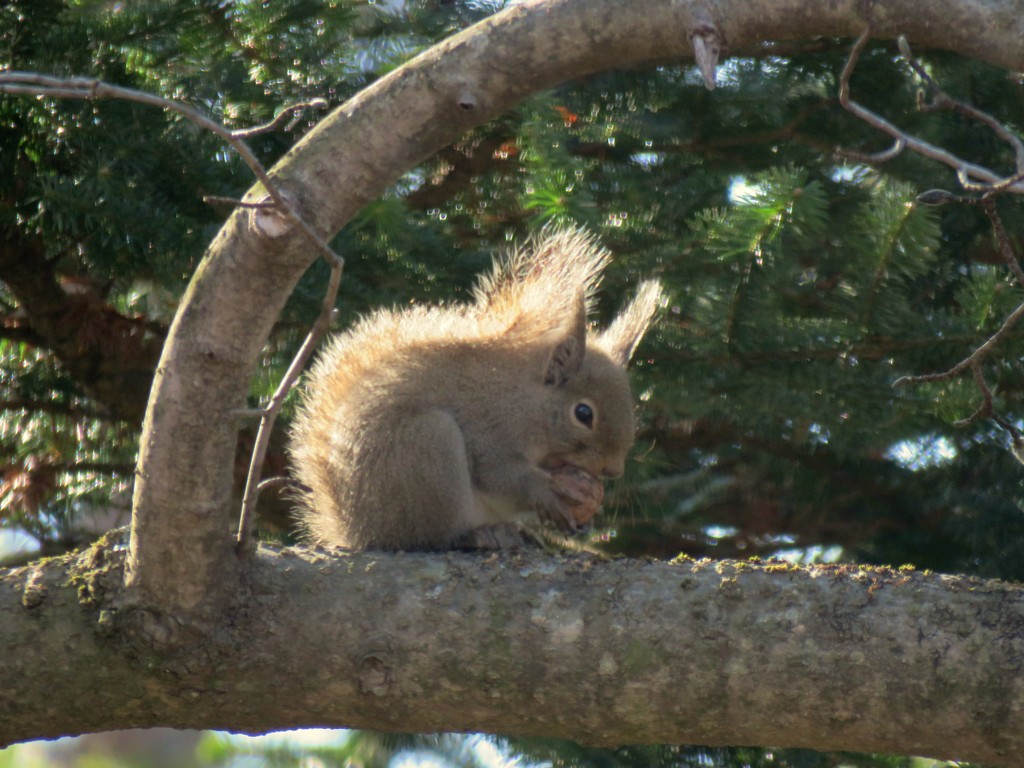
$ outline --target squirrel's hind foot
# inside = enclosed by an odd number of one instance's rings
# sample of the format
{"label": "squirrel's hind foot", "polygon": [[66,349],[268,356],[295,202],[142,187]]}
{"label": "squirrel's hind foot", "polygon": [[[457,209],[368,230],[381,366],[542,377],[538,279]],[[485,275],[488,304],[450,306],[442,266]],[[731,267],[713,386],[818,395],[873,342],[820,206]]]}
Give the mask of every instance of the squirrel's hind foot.
{"label": "squirrel's hind foot", "polygon": [[468,551],[539,548],[543,548],[542,542],[515,522],[506,521],[477,527],[458,537],[453,544],[453,548]]}

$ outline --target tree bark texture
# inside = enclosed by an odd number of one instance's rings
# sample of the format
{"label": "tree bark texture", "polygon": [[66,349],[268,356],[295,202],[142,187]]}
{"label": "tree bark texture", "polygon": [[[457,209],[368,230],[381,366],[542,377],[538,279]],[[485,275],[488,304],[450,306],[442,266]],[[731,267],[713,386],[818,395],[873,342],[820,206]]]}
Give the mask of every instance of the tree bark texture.
{"label": "tree bark texture", "polygon": [[523,553],[493,555],[363,554],[332,556],[308,551],[263,549],[246,565],[234,610],[224,615],[206,638],[192,645],[167,646],[167,619],[134,606],[120,579],[125,551],[102,544],[87,552],[6,573],[0,583],[0,743],[95,730],[163,725],[254,732],[287,727],[328,726],[429,732],[459,730],[570,738],[592,745],[656,742],[732,745],[747,744],[908,753],[1016,765],[1024,745],[1024,586],[975,579],[849,566],[807,568],[728,561],[665,563]]}
{"label": "tree bark texture", "polygon": [[[690,37],[695,30],[714,28],[727,56],[771,53],[764,41],[794,40],[820,36],[856,36],[871,22],[875,36],[888,39],[904,33],[913,46],[945,48],[1010,68],[1024,69],[1024,15],[1013,0],[891,0],[883,4],[846,0],[823,3],[812,0],[630,0],[526,0],[433,47],[341,106],[300,142],[271,173],[316,230],[329,237],[411,167],[530,94],[566,80],[613,67],[688,61],[692,56]],[[231,469],[240,407],[261,348],[282,305],[316,252],[296,230],[268,236],[259,219],[273,214],[245,210],[236,212],[210,247],[180,307],[157,370],[141,442],[127,578],[140,597],[173,613],[215,617],[237,586],[240,575],[224,530],[231,489]]]}

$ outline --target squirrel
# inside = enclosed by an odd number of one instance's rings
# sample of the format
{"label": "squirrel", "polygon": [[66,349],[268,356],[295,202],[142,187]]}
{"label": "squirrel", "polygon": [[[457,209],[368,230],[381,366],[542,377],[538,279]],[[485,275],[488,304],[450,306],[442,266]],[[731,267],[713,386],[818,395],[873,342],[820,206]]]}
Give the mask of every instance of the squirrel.
{"label": "squirrel", "polygon": [[329,341],[309,372],[289,441],[289,453],[300,490],[298,518],[305,537],[312,543],[353,549],[438,550],[453,548],[501,548],[528,543],[515,535],[522,513],[534,513],[566,532],[574,532],[596,512],[604,493],[601,479],[621,476],[635,433],[634,408],[626,367],[660,303],[661,287],[655,279],[643,283],[628,306],[601,333],[588,331],[588,314],[609,254],[583,231],[548,229],[530,247],[516,251],[476,285],[471,303],[377,311]]}

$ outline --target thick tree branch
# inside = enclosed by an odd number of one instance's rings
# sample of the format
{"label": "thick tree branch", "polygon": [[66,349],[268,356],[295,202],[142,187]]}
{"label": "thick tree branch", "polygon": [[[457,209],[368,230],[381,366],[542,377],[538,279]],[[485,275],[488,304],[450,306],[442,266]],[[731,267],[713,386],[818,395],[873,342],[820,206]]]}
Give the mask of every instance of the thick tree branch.
{"label": "thick tree branch", "polygon": [[308,552],[263,550],[247,564],[237,613],[223,616],[206,642],[186,653],[168,647],[168,625],[155,615],[129,609],[119,576],[125,553],[97,546],[90,552],[29,567],[0,576],[0,743],[92,730],[163,725],[259,732],[273,728],[321,725],[424,732],[463,730],[568,738],[596,746],[643,742],[749,744],[912,753],[1015,765],[1024,746],[1024,588],[1003,583],[852,566],[798,568],[787,565],[704,561],[672,564],[541,555],[354,555],[337,558]]}

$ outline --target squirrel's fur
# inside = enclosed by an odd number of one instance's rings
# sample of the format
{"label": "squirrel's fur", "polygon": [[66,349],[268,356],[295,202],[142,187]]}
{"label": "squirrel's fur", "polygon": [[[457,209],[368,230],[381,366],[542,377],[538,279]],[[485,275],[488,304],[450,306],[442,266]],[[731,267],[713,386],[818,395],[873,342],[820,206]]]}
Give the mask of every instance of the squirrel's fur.
{"label": "squirrel's fur", "polygon": [[306,536],[313,542],[359,549],[441,549],[454,545],[476,528],[509,521],[519,513],[531,511],[569,531],[576,525],[563,499],[553,490],[551,470],[574,464],[597,478],[621,475],[635,429],[626,365],[660,301],[660,287],[654,280],[644,284],[632,302],[603,333],[588,333],[587,313],[608,256],[588,236],[576,231],[547,232],[534,247],[516,253],[477,286],[472,304],[377,311],[330,341],[307,377],[304,397],[291,433],[290,452],[296,477],[303,490],[299,515]]}

